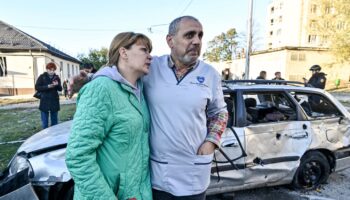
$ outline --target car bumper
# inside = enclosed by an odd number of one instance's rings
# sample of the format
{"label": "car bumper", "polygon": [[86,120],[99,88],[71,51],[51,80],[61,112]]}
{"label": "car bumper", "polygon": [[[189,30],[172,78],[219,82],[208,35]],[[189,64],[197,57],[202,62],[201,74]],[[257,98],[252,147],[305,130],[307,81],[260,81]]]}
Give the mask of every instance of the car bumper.
{"label": "car bumper", "polygon": [[[39,199],[36,194],[30,182],[29,181],[28,173],[28,169],[26,169],[14,175],[10,176],[8,176],[4,175],[0,180],[0,200],[20,200],[24,199],[29,200],[37,200]],[[5,170],[4,174],[9,174]]]}
{"label": "car bumper", "polygon": [[350,147],[348,147],[340,149],[335,152],[336,164],[335,171],[340,171],[350,167]]}

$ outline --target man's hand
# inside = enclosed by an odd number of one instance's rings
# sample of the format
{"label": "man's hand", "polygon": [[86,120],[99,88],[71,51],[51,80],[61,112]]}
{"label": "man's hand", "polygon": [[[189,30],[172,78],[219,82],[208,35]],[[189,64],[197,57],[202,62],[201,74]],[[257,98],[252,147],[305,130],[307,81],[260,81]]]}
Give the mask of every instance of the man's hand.
{"label": "man's hand", "polygon": [[205,141],[199,148],[197,154],[198,155],[208,155],[213,153],[216,147],[217,146],[213,143],[208,141]]}

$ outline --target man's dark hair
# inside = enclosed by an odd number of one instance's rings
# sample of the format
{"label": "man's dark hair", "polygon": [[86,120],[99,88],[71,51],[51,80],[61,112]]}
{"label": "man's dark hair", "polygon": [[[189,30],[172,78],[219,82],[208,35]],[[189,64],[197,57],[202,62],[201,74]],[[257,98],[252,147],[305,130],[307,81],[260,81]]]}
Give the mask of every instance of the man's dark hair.
{"label": "man's dark hair", "polygon": [[91,69],[94,68],[93,64],[91,63],[84,63],[83,66],[83,68],[87,69]]}
{"label": "man's dark hair", "polygon": [[184,19],[188,19],[193,20],[199,23],[200,23],[199,20],[192,16],[182,16],[180,17],[179,17],[175,19],[170,23],[168,31],[168,35],[175,35],[177,32],[179,27],[179,23]]}

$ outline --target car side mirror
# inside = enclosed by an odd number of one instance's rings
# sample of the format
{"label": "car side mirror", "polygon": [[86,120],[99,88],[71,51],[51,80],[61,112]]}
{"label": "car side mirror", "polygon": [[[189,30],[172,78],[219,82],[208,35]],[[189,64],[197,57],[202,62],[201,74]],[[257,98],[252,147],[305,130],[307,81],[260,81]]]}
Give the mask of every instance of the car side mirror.
{"label": "car side mirror", "polygon": [[344,117],[342,115],[340,118],[339,116],[338,124],[341,124],[342,120],[343,122]]}

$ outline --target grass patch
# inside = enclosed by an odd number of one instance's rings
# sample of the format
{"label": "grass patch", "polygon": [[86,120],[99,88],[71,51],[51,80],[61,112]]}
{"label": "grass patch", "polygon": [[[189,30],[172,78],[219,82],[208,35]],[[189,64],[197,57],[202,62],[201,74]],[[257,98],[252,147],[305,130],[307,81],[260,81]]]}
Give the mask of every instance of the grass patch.
{"label": "grass patch", "polygon": [[14,99],[6,98],[4,99],[0,99],[0,106],[15,104],[22,103],[35,102],[40,100],[34,98],[26,99]]}
{"label": "grass patch", "polygon": [[[1,110],[0,115],[0,120],[2,124],[0,128],[0,143],[13,141],[20,140],[24,140],[41,130],[40,111],[36,108],[20,108],[22,109]],[[12,157],[16,151],[20,144],[16,143],[17,144],[4,144],[0,145],[0,171],[2,171],[7,165],[9,161]],[[75,112],[76,106],[75,104],[70,104],[66,105],[61,105],[61,109],[59,112],[59,122],[67,121],[72,119]]]}

